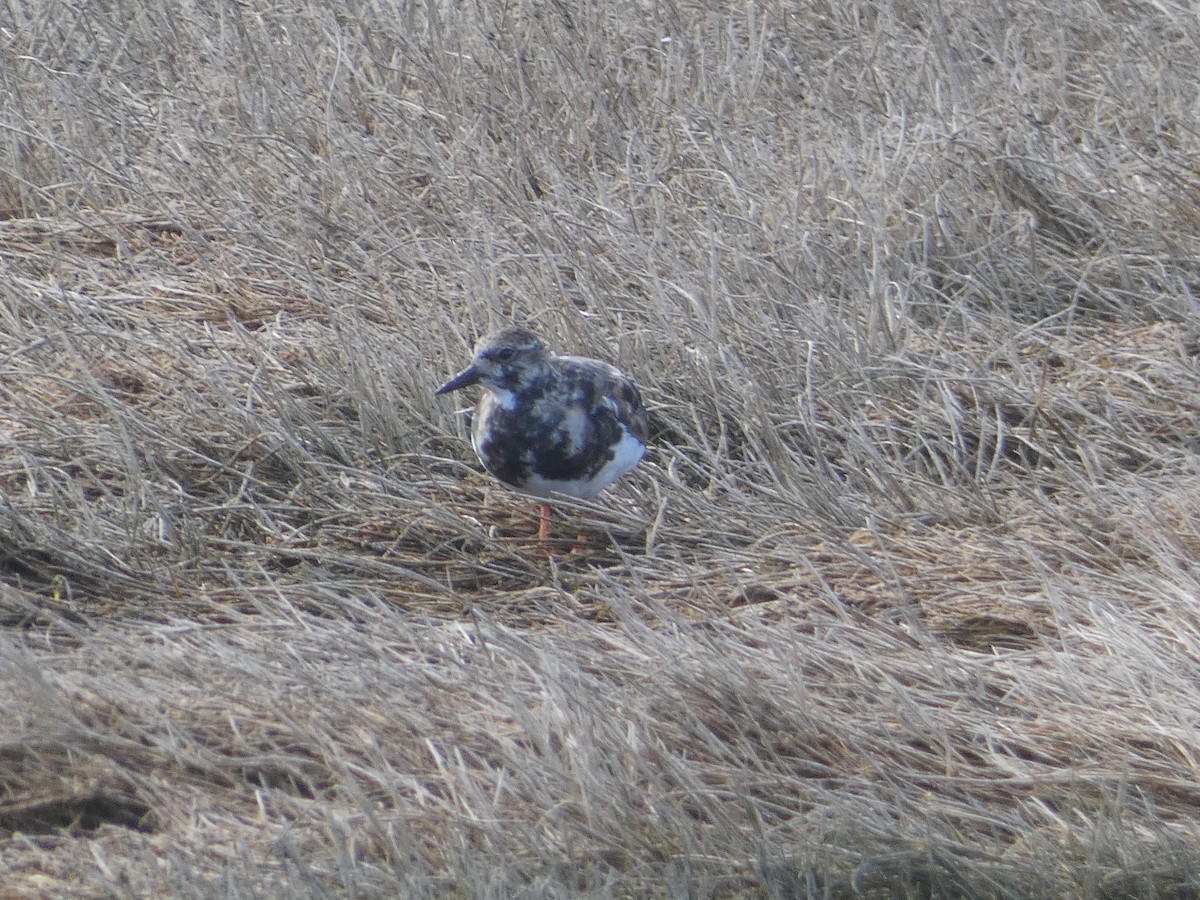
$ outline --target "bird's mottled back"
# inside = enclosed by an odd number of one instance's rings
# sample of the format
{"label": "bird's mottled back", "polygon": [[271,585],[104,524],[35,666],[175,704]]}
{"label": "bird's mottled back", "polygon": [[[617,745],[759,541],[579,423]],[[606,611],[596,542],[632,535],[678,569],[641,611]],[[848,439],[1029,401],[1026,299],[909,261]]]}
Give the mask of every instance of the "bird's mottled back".
{"label": "bird's mottled back", "polygon": [[609,403],[619,421],[627,426],[632,435],[644,443],[648,435],[648,418],[639,391],[630,379],[612,365],[598,360],[582,357],[559,356],[553,357],[550,364],[557,372],[567,394],[576,402],[588,406],[594,406],[598,403]]}
{"label": "bird's mottled back", "polygon": [[590,358],[551,355],[538,337],[527,329],[514,327],[486,336],[476,344],[472,365],[437,390],[441,394],[478,383],[484,388],[473,422],[472,443],[484,467],[500,480],[530,494],[545,497],[557,492],[585,498],[595,495],[637,465],[644,453],[647,434],[647,415],[636,387],[616,367]]}

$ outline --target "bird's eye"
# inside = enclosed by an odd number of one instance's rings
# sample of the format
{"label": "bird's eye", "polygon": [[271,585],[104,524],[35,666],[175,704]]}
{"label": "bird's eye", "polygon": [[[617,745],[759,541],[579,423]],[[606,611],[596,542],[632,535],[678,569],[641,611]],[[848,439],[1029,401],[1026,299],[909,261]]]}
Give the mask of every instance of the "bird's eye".
{"label": "bird's eye", "polygon": [[512,348],[504,348],[499,350],[494,354],[495,358],[501,362],[507,362],[512,360],[516,351]]}

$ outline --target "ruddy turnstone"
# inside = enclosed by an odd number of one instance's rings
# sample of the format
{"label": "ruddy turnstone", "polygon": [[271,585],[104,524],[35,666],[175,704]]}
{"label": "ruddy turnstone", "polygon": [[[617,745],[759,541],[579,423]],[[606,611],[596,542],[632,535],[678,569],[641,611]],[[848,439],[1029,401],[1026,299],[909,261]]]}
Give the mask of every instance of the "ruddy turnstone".
{"label": "ruddy turnstone", "polygon": [[483,387],[472,425],[472,446],[487,472],[520,492],[542,499],[538,536],[544,548],[548,537],[550,506],[546,501],[556,493],[584,499],[593,497],[636,466],[644,455],[647,437],[647,415],[636,386],[615,367],[595,359],[552,355],[536,335],[524,328],[510,327],[481,338],[475,346],[472,364],[436,390],[437,396],[477,384]]}

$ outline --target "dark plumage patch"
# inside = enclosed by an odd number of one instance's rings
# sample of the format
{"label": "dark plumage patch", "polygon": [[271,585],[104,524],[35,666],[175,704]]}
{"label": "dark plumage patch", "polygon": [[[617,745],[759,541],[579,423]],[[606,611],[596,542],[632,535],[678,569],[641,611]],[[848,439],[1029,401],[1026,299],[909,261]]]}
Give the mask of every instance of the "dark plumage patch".
{"label": "dark plumage patch", "polygon": [[517,487],[526,487],[533,473],[549,481],[576,481],[594,478],[614,457],[614,450],[627,431],[644,444],[647,431],[645,413],[636,387],[612,368],[597,361],[555,358],[545,373],[518,392],[516,405],[511,411],[494,405],[483,420],[487,427],[477,440],[483,466],[499,480]]}
{"label": "dark plumage patch", "polygon": [[583,497],[592,496],[633,467],[641,458],[647,435],[647,417],[636,387],[614,367],[592,359],[550,356],[534,335],[522,329],[511,329],[480,341],[472,366],[441,388],[442,392],[479,381],[485,388],[473,422],[473,443],[483,465],[494,477],[523,491],[543,495],[555,490]]}

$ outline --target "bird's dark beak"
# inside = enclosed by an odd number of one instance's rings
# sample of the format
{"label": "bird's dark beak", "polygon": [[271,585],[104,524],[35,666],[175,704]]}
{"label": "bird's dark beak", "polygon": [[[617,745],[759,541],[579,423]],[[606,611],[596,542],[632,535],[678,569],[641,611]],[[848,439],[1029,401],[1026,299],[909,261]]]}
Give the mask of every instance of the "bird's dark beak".
{"label": "bird's dark beak", "polygon": [[435,395],[440,395],[458,390],[478,383],[481,379],[481,374],[473,364],[465,369],[450,380],[441,386],[435,391]]}

